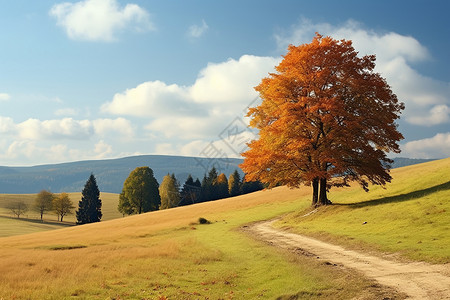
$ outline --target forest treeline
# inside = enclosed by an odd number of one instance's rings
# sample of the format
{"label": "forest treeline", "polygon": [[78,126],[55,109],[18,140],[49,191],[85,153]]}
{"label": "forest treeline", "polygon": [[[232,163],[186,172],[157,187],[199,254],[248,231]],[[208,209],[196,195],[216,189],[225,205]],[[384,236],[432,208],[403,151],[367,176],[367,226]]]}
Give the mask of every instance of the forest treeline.
{"label": "forest treeline", "polygon": [[125,180],[123,188],[119,198],[119,204],[118,209],[123,215],[138,214],[145,212],[181,206],[227,198],[260,190],[264,188],[263,184],[259,181],[247,182],[242,178],[237,170],[227,176],[223,173],[218,174],[217,169],[213,167],[208,173],[204,175],[202,182],[198,178],[194,179],[190,174],[183,184],[179,182],[174,174],[167,174],[159,185],[154,176],[152,169],[148,167],[138,167],[130,173],[129,177]]}

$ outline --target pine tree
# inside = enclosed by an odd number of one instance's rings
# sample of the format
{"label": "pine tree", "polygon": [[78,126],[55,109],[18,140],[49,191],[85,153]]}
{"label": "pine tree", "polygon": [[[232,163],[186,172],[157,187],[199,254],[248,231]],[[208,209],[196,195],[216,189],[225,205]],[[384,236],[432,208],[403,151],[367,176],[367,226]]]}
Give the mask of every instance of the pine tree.
{"label": "pine tree", "polygon": [[78,204],[79,208],[76,212],[77,222],[78,225],[90,223],[97,222],[101,221],[102,214],[101,210],[102,202],[100,198],[100,192],[97,185],[96,180],[92,173],[86,183],[82,192],[82,197]]}
{"label": "pine tree", "polygon": [[175,183],[174,176],[170,176],[169,174],[164,177],[162,182],[160,186],[159,187],[159,193],[161,198],[161,202],[160,209],[166,209],[176,207],[180,201],[180,195]]}
{"label": "pine tree", "polygon": [[199,180],[198,179],[194,182],[193,178],[192,177],[190,173],[182,188],[180,196],[181,196],[181,200],[180,205],[186,205],[193,204],[197,202],[199,202],[200,198],[201,190],[201,184]]}

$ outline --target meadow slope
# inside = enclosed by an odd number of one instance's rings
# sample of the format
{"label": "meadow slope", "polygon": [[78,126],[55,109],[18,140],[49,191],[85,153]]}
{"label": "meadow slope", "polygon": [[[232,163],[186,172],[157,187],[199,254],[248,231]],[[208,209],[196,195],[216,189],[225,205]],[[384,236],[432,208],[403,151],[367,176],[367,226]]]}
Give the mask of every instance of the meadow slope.
{"label": "meadow slope", "polygon": [[[283,186],[275,189],[212,202],[160,211],[103,222],[32,234],[0,238],[0,298],[11,299],[164,299],[266,299],[292,299],[298,298],[327,299],[332,295],[335,299],[349,299],[361,294],[368,299],[396,295],[393,291],[384,289],[373,282],[346,270],[321,263],[306,257],[292,255],[288,252],[270,247],[243,234],[237,228],[247,223],[272,218],[291,211],[306,209],[309,205],[309,189],[289,190]],[[200,216],[213,222],[208,225],[195,224]]]}
{"label": "meadow slope", "polygon": [[438,263],[450,263],[450,158],[392,170],[393,181],[384,188],[377,186],[372,186],[367,194],[355,185],[351,188],[332,189],[329,196],[334,205],[314,210],[298,211],[287,215],[274,225],[280,228],[284,228],[296,233],[304,234],[337,244],[341,244],[354,249],[391,253],[395,253],[401,258]]}

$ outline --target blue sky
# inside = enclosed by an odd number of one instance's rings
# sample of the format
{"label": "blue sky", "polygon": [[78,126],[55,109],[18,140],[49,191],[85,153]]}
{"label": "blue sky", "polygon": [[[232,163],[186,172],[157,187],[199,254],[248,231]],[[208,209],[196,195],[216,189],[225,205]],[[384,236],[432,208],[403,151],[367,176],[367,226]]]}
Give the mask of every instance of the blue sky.
{"label": "blue sky", "polygon": [[245,109],[250,104],[254,105],[257,95],[253,88],[278,64],[288,45],[310,42],[316,31],[337,38],[351,39],[360,54],[377,54],[377,71],[383,75],[406,107],[399,124],[405,139],[401,142],[402,156],[420,158],[441,158],[450,156],[450,22],[447,15],[450,8],[449,1],[167,1],[122,1],[116,0],[52,1],[0,0],[0,165],[31,165],[91,159],[113,158],[141,154],[165,154],[212,157],[236,157],[255,133],[245,128]]}

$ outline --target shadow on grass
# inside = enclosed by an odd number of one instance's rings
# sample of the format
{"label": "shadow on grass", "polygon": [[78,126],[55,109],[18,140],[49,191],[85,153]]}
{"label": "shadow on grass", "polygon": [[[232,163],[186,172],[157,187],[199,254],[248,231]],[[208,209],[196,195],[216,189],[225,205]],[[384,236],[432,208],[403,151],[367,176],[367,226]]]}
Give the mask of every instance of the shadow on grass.
{"label": "shadow on grass", "polygon": [[47,220],[41,221],[40,219],[22,218],[24,217],[19,218],[10,216],[0,215],[0,218],[8,219],[26,222],[39,224],[46,225],[57,225],[63,227],[68,227],[75,226],[75,224],[73,223],[67,222],[63,222]]}
{"label": "shadow on grass", "polygon": [[428,188],[412,192],[404,194],[376,199],[366,201],[362,202],[348,203],[334,203],[337,205],[348,206],[354,208],[359,208],[384,204],[391,203],[403,202],[412,200],[429,195],[436,192],[450,189],[450,180],[448,182],[441,184]]}

